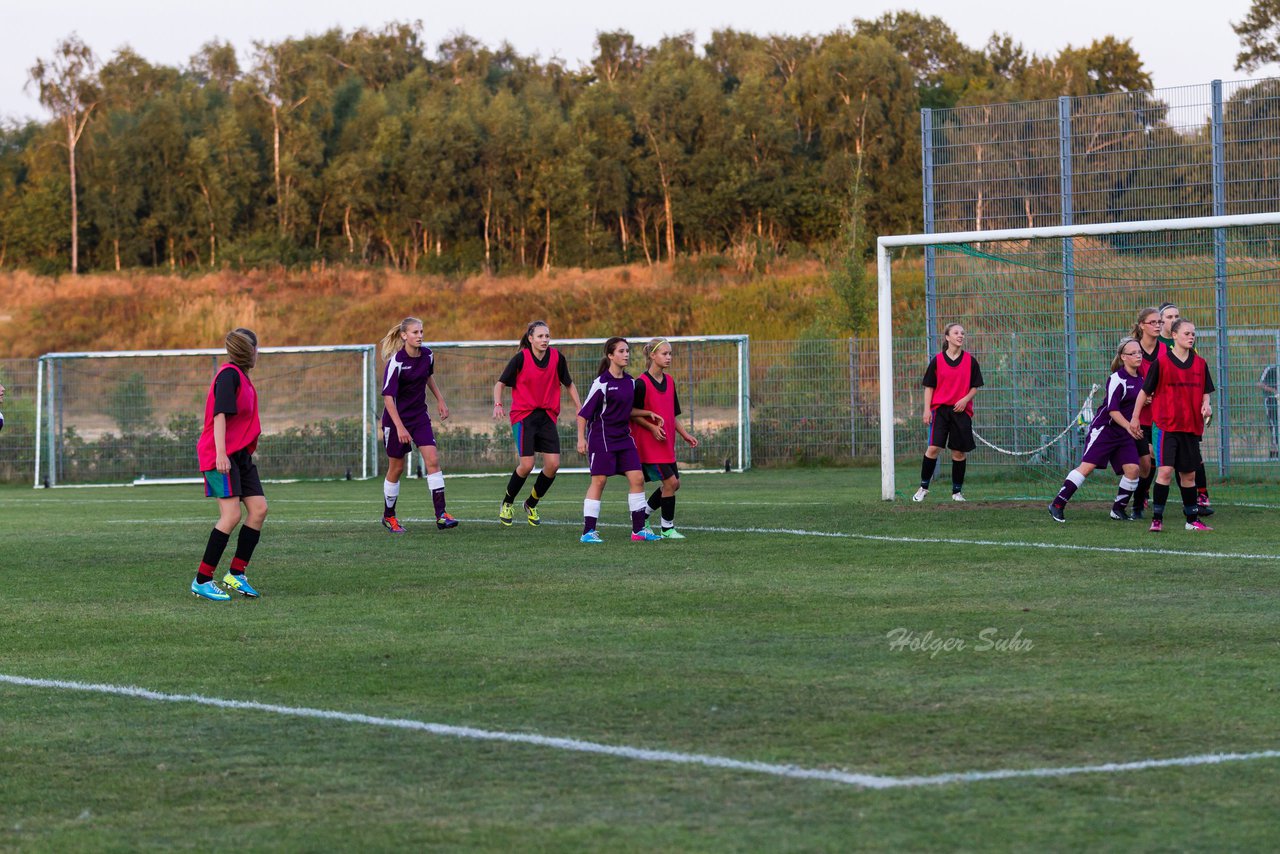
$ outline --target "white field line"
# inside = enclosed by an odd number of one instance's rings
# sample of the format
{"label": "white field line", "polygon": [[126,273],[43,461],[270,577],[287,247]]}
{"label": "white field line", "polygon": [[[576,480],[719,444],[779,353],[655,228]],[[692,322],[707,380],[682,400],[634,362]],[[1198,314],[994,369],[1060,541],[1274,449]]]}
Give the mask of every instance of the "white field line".
{"label": "white field line", "polygon": [[[959,538],[937,538],[879,535],[786,528],[694,526],[679,525],[681,531],[710,533],[751,534],[839,539],[892,543],[935,545],[940,544],[1025,549],[1037,549],[1163,557],[1182,557],[1261,561],[1280,561],[1280,553],[1242,553],[1169,549],[1116,547],[1030,541],[1007,541]],[[269,524],[273,526],[367,524],[375,521],[358,518],[292,519],[273,516]],[[114,519],[105,521],[115,525],[187,525],[208,523],[209,517],[195,518],[139,519]],[[402,517],[400,522],[430,527],[435,518]],[[555,521],[543,519],[543,527],[576,527],[582,523],[575,521]],[[490,518],[458,518],[459,523],[493,525],[497,519]],[[598,526],[603,529],[626,528],[624,524],[602,523]],[[1213,535],[1195,534],[1200,537]]]}
{"label": "white field line", "polygon": [[280,715],[424,732],[439,736],[522,744],[565,751],[612,756],[630,760],[693,765],[796,779],[819,780],[870,789],[908,788],[1024,778],[1049,778],[1091,773],[1112,773],[1280,758],[1280,751],[1270,750],[1247,753],[1204,754],[1193,756],[1082,766],[992,770],[905,777],[896,777],[732,759],[727,757],[631,747],[528,733],[488,730],[405,719],[210,697],[191,694],[167,694],[136,687],[29,678],[0,673],[0,682],[22,687],[88,692],[161,702],[188,703],[232,710],[255,711]]}

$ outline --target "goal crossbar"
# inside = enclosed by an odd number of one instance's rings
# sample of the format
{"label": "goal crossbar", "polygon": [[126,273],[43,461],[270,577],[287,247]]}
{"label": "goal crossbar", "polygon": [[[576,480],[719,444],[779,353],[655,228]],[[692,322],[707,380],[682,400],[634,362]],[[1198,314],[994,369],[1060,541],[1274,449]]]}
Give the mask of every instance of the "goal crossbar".
{"label": "goal crossbar", "polygon": [[892,304],[891,250],[904,247],[920,247],[975,243],[1171,231],[1182,231],[1280,225],[1280,212],[1136,221],[1130,222],[1051,226],[993,230],[880,236],[877,240],[877,281],[882,494],[882,500],[893,500],[895,493],[894,436],[894,372],[892,342]]}

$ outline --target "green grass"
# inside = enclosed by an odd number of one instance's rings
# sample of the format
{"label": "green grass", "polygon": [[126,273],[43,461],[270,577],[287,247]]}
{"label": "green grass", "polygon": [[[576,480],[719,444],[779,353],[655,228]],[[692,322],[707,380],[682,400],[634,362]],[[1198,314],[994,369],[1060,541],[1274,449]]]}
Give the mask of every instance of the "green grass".
{"label": "green grass", "polygon": [[[1096,551],[1094,546],[1276,556],[1277,487],[1225,486],[1215,490],[1215,533],[1195,536],[1174,525],[1161,537],[1105,518],[1105,504],[1072,502],[1068,525],[1053,525],[1040,503],[980,501],[1004,486],[970,483],[970,503],[881,504],[877,471],[789,470],[686,478],[678,509],[687,542],[629,543],[621,483],[605,492],[604,546],[578,544],[583,476],[562,476],[544,506],[542,529],[496,525],[500,479],[451,479],[450,510],[467,521],[456,531],[434,531],[424,482],[406,483],[400,503],[410,534],[391,538],[378,525],[378,482],[267,485],[272,509],[250,576],[264,598],[209,604],[186,593],[215,512],[193,487],[45,491],[0,487],[0,673],[573,738],[618,745],[891,776],[1068,766],[1279,748],[1280,560]],[[101,851],[145,848],[363,850],[464,847],[495,850],[1274,849],[1280,841],[1274,803],[1280,760],[879,790],[698,766],[648,762],[341,722],[0,683],[0,849]],[[887,634],[897,628],[966,640],[969,648],[936,654],[891,649]],[[698,530],[705,527],[791,529],[884,536],[882,540]],[[974,649],[984,628],[1032,642],[1019,652]],[[1077,545],[1079,549],[972,545],[945,539]]]}

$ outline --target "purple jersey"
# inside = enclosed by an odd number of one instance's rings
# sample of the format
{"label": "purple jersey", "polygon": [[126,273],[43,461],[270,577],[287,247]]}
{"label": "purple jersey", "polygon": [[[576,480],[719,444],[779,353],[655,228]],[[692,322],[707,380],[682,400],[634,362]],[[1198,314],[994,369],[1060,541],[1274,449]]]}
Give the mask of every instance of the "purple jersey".
{"label": "purple jersey", "polygon": [[[1131,376],[1125,371],[1119,370],[1108,377],[1104,402],[1097,411],[1090,425],[1090,430],[1116,424],[1110,416],[1110,412],[1117,412],[1127,421],[1132,419],[1136,399],[1143,386],[1143,376]],[[1115,425],[1116,429],[1124,430],[1119,425]]]}
{"label": "purple jersey", "polygon": [[426,398],[427,384],[434,371],[433,351],[426,347],[421,347],[418,357],[409,356],[405,350],[401,349],[391,356],[386,365],[381,395],[393,397],[402,422],[406,423],[428,416]]}
{"label": "purple jersey", "polygon": [[588,453],[611,452],[636,448],[630,430],[630,416],[634,406],[635,384],[630,376],[615,377],[607,371],[595,379],[578,414],[587,421]]}

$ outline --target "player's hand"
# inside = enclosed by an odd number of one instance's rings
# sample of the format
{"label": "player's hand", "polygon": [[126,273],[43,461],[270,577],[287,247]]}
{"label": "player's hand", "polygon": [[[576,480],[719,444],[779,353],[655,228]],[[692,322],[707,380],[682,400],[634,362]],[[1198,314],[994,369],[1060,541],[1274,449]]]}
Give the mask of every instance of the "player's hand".
{"label": "player's hand", "polygon": [[655,439],[661,441],[665,440],[665,430],[660,426],[651,425],[649,428]]}
{"label": "player's hand", "polygon": [[931,422],[931,412],[927,409],[923,414],[922,420],[924,425],[928,426]]}
{"label": "player's hand", "polygon": [[227,474],[231,468],[229,457],[224,453],[219,453],[216,457],[215,467],[218,472],[222,474]]}
{"label": "player's hand", "polygon": [[690,434],[686,437],[686,441],[688,445],[692,448],[698,447],[699,443],[697,438]]}
{"label": "player's hand", "polygon": [[1128,431],[1131,436],[1136,439],[1142,439],[1143,437],[1141,426],[1139,423],[1131,421],[1128,425]]}
{"label": "player's hand", "polygon": [[438,413],[441,420],[447,420],[450,415],[450,411],[447,405],[442,400],[438,406]]}
{"label": "player's hand", "polygon": [[1210,404],[1206,402],[1202,405],[1201,414],[1206,420],[1210,418],[1212,414],[1212,408]]}
{"label": "player's hand", "polygon": [[587,453],[587,442],[585,438],[580,438],[577,443],[577,450],[579,454],[585,456]]}
{"label": "player's hand", "polygon": [[953,406],[953,411],[957,413],[964,412],[968,404],[959,404],[959,403]]}
{"label": "player's hand", "polygon": [[406,428],[401,427],[397,429],[397,436],[400,443],[404,445],[410,445],[412,438]]}
{"label": "player's hand", "polygon": [[665,423],[663,417],[655,413],[651,413],[650,418],[653,423],[657,425],[657,427],[662,428]]}
{"label": "player's hand", "polygon": [[495,403],[493,409],[493,419],[499,419],[505,417],[505,411],[502,403]]}

